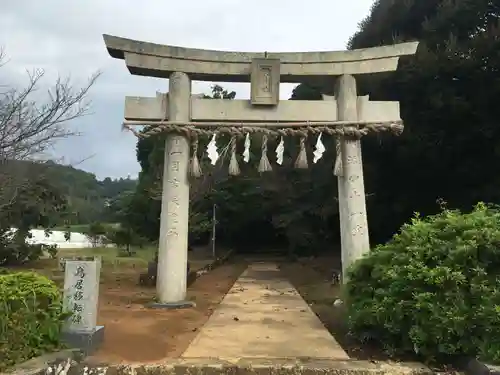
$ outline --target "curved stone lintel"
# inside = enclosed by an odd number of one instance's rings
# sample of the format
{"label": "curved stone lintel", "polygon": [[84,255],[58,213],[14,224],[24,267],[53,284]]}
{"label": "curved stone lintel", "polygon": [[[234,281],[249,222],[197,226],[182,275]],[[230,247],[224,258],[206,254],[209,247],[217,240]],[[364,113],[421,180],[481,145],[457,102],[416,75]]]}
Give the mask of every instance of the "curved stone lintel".
{"label": "curved stone lintel", "polygon": [[369,74],[396,70],[399,56],[414,55],[418,46],[418,42],[411,42],[392,45],[347,51],[307,52],[260,53],[250,52],[236,52],[198,49],[156,44],[108,35],[104,35],[104,40],[108,51],[111,56],[118,59],[124,59],[131,74],[164,78],[168,78],[172,72],[177,71],[188,73],[193,80],[207,81],[250,82],[251,64],[252,59],[266,57],[280,59],[281,66],[280,73],[281,82],[298,83],[309,77],[321,77],[336,76],[344,74]]}

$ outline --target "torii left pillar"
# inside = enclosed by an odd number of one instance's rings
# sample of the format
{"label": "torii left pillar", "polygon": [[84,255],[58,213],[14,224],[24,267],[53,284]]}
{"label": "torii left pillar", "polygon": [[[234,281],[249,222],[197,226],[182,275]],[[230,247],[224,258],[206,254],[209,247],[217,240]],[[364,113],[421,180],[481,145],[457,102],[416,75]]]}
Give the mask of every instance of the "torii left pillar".
{"label": "torii left pillar", "polygon": [[[186,300],[187,278],[188,244],[189,198],[189,186],[188,173],[190,148],[189,141],[184,135],[170,134],[166,138],[162,187],[162,197],[160,225],[158,263],[156,287],[158,301],[150,306],[157,308],[177,308],[192,307],[194,303]],[[190,119],[191,82],[187,74],[180,72],[173,72],[169,79],[168,108],[168,116],[170,121],[188,122]]]}

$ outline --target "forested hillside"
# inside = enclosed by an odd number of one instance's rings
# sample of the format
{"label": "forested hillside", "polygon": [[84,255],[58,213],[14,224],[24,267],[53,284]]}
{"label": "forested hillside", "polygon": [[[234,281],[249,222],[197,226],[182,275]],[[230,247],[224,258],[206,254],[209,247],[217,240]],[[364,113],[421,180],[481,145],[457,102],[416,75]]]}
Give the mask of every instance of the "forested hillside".
{"label": "forested hillside", "polygon": [[101,181],[97,180],[94,174],[69,166],[57,164],[51,161],[43,163],[32,163],[31,167],[35,174],[41,176],[48,181],[53,188],[57,190],[67,203],[64,209],[59,214],[61,217],[53,222],[56,226],[86,224],[94,222],[109,222],[115,220],[114,213],[107,207],[122,194],[127,192],[134,191],[137,183],[136,180],[119,178],[114,180],[107,178]]}

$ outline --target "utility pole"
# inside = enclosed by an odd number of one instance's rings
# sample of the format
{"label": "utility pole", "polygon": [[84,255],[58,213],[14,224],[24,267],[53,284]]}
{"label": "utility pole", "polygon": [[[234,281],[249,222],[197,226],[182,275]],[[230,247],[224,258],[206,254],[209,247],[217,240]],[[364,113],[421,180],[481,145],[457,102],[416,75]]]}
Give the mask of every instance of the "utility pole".
{"label": "utility pole", "polygon": [[213,204],[212,226],[212,240],[211,238],[212,244],[212,255],[215,260],[216,256],[215,246],[216,234],[216,204]]}

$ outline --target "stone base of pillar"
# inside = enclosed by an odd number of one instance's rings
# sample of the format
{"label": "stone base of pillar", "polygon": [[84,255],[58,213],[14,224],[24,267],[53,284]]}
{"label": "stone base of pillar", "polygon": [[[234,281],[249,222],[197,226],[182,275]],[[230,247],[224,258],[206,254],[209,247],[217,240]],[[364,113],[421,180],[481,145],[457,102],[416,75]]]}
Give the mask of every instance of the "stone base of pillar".
{"label": "stone base of pillar", "polygon": [[195,302],[189,301],[179,301],[175,302],[168,302],[164,303],[156,302],[146,305],[146,307],[154,309],[175,309],[192,308],[196,306]]}

